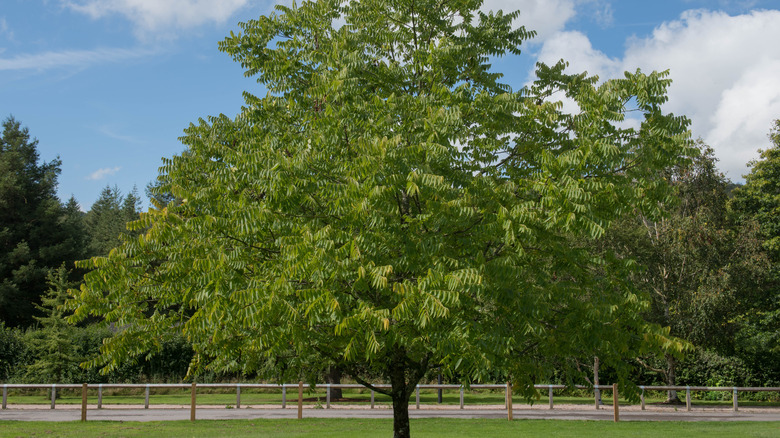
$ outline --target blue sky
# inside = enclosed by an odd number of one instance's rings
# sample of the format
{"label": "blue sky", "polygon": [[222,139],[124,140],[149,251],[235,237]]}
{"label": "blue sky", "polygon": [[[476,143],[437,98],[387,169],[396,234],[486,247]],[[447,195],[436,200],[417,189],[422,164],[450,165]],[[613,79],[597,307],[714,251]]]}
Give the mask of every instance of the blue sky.
{"label": "blue sky", "polygon": [[[213,114],[235,115],[243,103],[241,91],[262,92],[253,79],[244,78],[241,68],[216,46],[238,23],[270,12],[275,2],[268,0],[0,0],[0,117],[15,116],[38,139],[41,158],[47,161],[59,156],[63,162],[58,193],[63,200],[74,195],[86,211],[106,185],[116,185],[126,194],[135,184],[140,191],[156,177],[161,157],[169,157],[183,150],[177,139],[187,125]],[[538,31],[538,37],[526,44],[524,56],[503,59],[494,64],[512,87],[522,87],[530,78],[536,60],[552,63],[561,58],[570,61],[570,71],[586,70],[603,78],[617,77],[625,70],[670,70],[673,83],[666,109],[693,119],[692,132],[714,146],[722,170],[733,180],[740,181],[747,170],[746,163],[757,156],[757,149],[769,147],[767,136],[772,120],[780,118],[780,0],[655,0],[485,0],[484,9],[522,10],[519,24]]]}

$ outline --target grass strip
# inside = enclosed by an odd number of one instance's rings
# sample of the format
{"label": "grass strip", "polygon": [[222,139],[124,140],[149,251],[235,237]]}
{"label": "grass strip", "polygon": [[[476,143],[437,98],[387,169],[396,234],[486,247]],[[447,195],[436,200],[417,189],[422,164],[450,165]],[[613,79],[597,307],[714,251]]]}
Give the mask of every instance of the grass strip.
{"label": "grass strip", "polygon": [[[137,422],[24,422],[0,421],[0,437],[73,437],[77,438],[98,437],[183,437],[187,436],[210,437],[373,437],[392,436],[392,419],[328,419],[272,420],[256,419],[252,420],[201,420],[195,424],[185,421],[151,422],[145,423]],[[706,436],[710,438],[729,437],[780,437],[780,422],[624,422],[560,420],[519,420],[511,422],[491,419],[413,419],[411,425],[412,435],[416,437],[471,437],[478,436],[503,437],[536,437],[540,436],[609,438],[630,436],[639,437],[673,436],[677,438]]]}

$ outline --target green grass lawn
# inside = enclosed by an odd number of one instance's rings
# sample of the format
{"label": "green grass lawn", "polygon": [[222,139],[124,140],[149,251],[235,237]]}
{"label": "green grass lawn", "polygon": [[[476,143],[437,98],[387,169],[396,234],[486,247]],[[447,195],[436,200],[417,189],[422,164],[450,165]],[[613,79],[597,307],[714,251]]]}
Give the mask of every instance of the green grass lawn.
{"label": "green grass lawn", "polygon": [[[47,436],[84,438],[89,437],[186,437],[190,436],[213,437],[392,437],[392,421],[388,419],[305,419],[301,420],[256,420],[198,421],[197,425],[181,421],[139,423],[123,422],[20,422],[0,421],[0,437],[36,437]],[[479,419],[413,419],[411,423],[412,436],[417,437],[547,437],[647,437],[672,436],[676,438],[705,436],[709,438],[728,437],[780,437],[780,422],[633,422],[522,420],[514,421]]]}
{"label": "green grass lawn", "polygon": [[[152,388],[150,395],[150,405],[161,404],[189,405],[190,401],[190,389]],[[242,388],[241,405],[246,406],[269,404],[281,405],[282,401],[281,391],[273,391]],[[104,389],[103,404],[144,404],[144,389],[124,390]],[[198,405],[236,405],[236,392],[204,388],[199,390],[197,400]],[[504,391],[479,390],[481,391],[466,391],[464,395],[464,405],[504,405]],[[50,404],[50,396],[43,391],[19,390],[13,389],[9,391],[8,404]],[[715,393],[710,395],[713,400],[693,399],[692,404],[699,405],[731,407],[731,395],[727,393]],[[594,402],[592,397],[584,396],[561,395],[555,394],[553,404],[590,404]],[[80,388],[75,390],[62,390],[56,404],[81,404]],[[370,397],[369,390],[344,390],[344,397],[349,399],[349,403],[369,403]],[[313,391],[308,389],[304,392],[305,404],[326,404],[325,389]],[[420,390],[420,404],[437,404],[437,395],[435,390]],[[459,405],[459,391],[444,391],[442,404]],[[749,401],[742,398],[739,401],[740,406],[780,406],[780,402],[764,401]],[[645,399],[647,404],[659,403],[663,401],[664,394],[659,392],[648,392]],[[287,405],[297,403],[297,389],[289,388],[287,394]],[[376,393],[375,400],[376,405],[390,405],[389,397]],[[88,399],[89,404],[97,404],[97,389],[90,389]],[[546,405],[548,401],[546,391],[533,403]],[[521,397],[515,396],[512,403],[517,406],[529,403]],[[606,404],[612,404],[611,394],[604,391],[602,400]],[[415,404],[415,396],[411,395],[410,403]],[[628,402],[620,398],[621,405]],[[679,395],[684,398],[684,393]]]}

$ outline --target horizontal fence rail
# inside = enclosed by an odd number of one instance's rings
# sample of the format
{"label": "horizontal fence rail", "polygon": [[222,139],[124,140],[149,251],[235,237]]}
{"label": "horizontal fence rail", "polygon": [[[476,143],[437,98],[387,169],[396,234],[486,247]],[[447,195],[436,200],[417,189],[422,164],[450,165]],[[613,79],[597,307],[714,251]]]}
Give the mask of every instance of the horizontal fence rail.
{"label": "horizontal fence rail", "polygon": [[[69,389],[82,389],[82,420],[86,421],[87,401],[88,390],[97,388],[97,409],[103,408],[103,389],[144,389],[144,410],[149,408],[151,390],[157,388],[191,389],[191,420],[195,421],[196,395],[198,388],[221,388],[234,390],[236,395],[235,408],[241,408],[241,389],[260,389],[280,391],[282,396],[281,407],[287,408],[287,389],[292,388],[298,390],[298,416],[302,417],[302,400],[304,387],[315,389],[326,389],[326,408],[331,409],[331,389],[370,389],[360,384],[306,384],[299,382],[295,384],[241,383],[193,383],[189,384],[179,383],[120,384],[116,383],[92,384],[2,384],[2,409],[7,409],[8,389],[44,389],[52,391],[50,409],[55,409],[58,390]],[[722,392],[732,392],[733,411],[738,411],[738,392],[780,392],[780,387],[721,387],[699,386],[639,386],[641,409],[645,410],[645,391],[685,391],[686,407],[687,411],[691,410],[691,393],[695,391]],[[554,408],[554,391],[569,388],[593,391],[597,410],[601,390],[612,390],[616,422],[618,418],[617,385],[572,386],[547,384],[533,386],[541,392],[547,391],[549,410]],[[459,390],[459,409],[464,409],[464,392],[467,388],[462,385],[452,384],[418,384],[415,389],[415,408],[420,409],[420,389]],[[508,418],[512,420],[512,385],[508,384],[471,384],[468,389],[473,390],[488,389],[505,391],[504,408],[508,410]],[[370,393],[370,409],[375,408],[375,391],[371,388]],[[391,389],[391,384],[372,384],[375,389]]]}

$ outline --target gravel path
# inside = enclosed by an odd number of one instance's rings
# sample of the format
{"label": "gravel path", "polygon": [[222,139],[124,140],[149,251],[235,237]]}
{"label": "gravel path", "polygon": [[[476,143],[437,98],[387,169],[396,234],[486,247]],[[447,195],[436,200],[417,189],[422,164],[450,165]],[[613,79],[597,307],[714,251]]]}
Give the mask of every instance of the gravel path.
{"label": "gravel path", "polygon": [[[740,407],[737,413],[730,408],[693,406],[690,412],[683,407],[649,405],[643,412],[639,406],[620,406],[620,421],[780,421],[780,407]],[[149,409],[143,409],[143,405],[112,405],[98,409],[91,404],[88,408],[88,420],[127,421],[147,421],[190,420],[189,406],[179,405],[156,405]],[[596,411],[592,405],[556,405],[552,410],[546,405],[516,405],[512,412],[515,419],[601,420],[613,421],[613,407],[608,405]],[[297,406],[282,409],[277,406],[257,406],[246,406],[239,409],[222,406],[198,406],[197,419],[210,420],[267,418],[272,419],[297,419]],[[62,405],[53,410],[47,405],[9,405],[7,410],[0,410],[0,420],[35,421],[79,421],[81,417],[80,405]],[[507,410],[502,406],[474,406],[463,409],[450,405],[444,406],[424,405],[418,410],[411,404],[410,413],[411,418],[507,418]],[[370,409],[366,406],[335,405],[330,409],[323,409],[305,405],[303,413],[304,418],[392,418],[392,410],[385,406]]]}

